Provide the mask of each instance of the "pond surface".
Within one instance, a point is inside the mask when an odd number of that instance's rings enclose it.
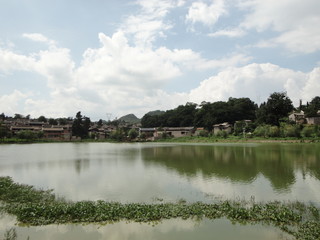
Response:
[[[254,199],[258,201],[283,200],[310,202],[320,204],[320,144],[185,144],[143,143],[123,144],[101,143],[50,143],[48,144],[0,145],[0,176],[11,176],[15,182],[23,183],[44,189],[53,189],[56,194],[69,200],[104,200],[125,202],[175,202],[183,199],[189,202],[201,201],[206,202],[211,202],[216,199]],[[192,221],[170,220],[153,227],[145,224],[121,223],[101,227],[92,233],[102,237],[105,232],[109,232],[128,231],[131,240],[135,238],[130,231],[137,230],[136,238],[144,238],[143,231],[154,239],[186,239],[190,231],[210,232],[218,235],[226,229],[226,235],[234,232],[232,236],[224,239],[239,239],[239,233],[246,232],[245,239],[258,239],[253,237],[255,233],[263,235],[260,239],[280,239],[281,234],[272,228],[258,225],[252,226],[233,225],[226,220],[206,221],[196,224]],[[44,238],[40,233],[38,238],[36,233],[62,232],[75,234],[83,231],[90,232],[90,228],[97,229],[97,226],[81,226],[67,225],[32,228],[16,228],[23,236],[29,234],[31,240]],[[2,226],[10,222],[3,219],[0,225],[0,229],[6,229]],[[113,239],[127,239],[121,235],[114,234]],[[209,239],[209,234],[199,239]],[[170,230],[163,230],[170,226]]]

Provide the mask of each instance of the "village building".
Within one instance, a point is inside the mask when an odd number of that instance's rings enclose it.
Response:
[[[293,113],[289,115],[289,120],[298,124],[302,124],[305,123],[305,115],[303,111],[299,112],[293,112]]]
[[[227,122],[222,123],[213,125],[213,133],[216,134],[219,132],[224,131],[228,133],[228,134],[232,132],[232,125]]]
[[[165,129],[164,127],[164,132],[168,135],[166,136],[176,137],[193,136],[193,135],[195,132],[195,128],[193,127],[166,127]]]
[[[156,128],[139,128],[139,136],[145,136],[146,140],[150,140],[152,141],[159,137],[158,132]]]

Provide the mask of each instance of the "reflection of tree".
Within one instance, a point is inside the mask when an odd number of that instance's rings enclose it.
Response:
[[[180,175],[195,176],[200,172],[206,177],[217,177],[237,182],[252,182],[260,172],[269,179],[274,189],[281,190],[288,190],[295,181],[295,171],[300,171],[303,173],[309,173],[320,180],[320,159],[315,156],[320,156],[320,148],[316,145],[283,145],[279,144],[273,145],[269,145],[260,145],[256,147],[245,145],[187,145],[169,146],[150,148],[143,148],[141,153],[142,157],[146,164],[158,164],[166,166],[167,168],[176,170]]]
[[[90,164],[90,160],[88,159],[76,159],[74,162],[76,172],[79,174],[84,170],[89,168]]]

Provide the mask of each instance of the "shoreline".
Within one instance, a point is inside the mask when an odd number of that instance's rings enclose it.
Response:
[[[47,140],[41,139],[35,140],[13,139],[0,139],[0,144],[24,144],[45,143],[104,143],[143,143],[147,142],[162,143],[320,143],[320,138],[294,138],[290,139],[286,138],[274,138],[276,139],[268,138],[236,138],[232,137],[228,138],[223,138],[201,137],[195,137],[184,137],[176,138],[160,139],[152,141],[150,140],[143,140],[121,141],[116,141],[108,139],[98,140],[91,139],[75,140]]]

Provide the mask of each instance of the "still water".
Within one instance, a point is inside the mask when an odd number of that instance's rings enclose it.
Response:
[[[125,202],[173,202],[183,199],[189,202],[199,201],[210,202],[216,199],[253,199],[257,201],[284,200],[320,203],[320,144],[181,144],[145,143],[123,144],[101,143],[49,143],[51,144],[0,145],[0,176],[11,176],[14,181],[32,185],[44,189],[53,189],[56,194],[69,200],[104,200]],[[57,239],[49,235],[61,233],[58,239],[76,238],[83,231],[91,235],[87,239],[115,239],[133,239],[137,238],[162,239],[186,239],[196,232],[202,232],[200,239],[212,239],[212,235],[218,236],[222,239],[240,239],[239,234],[246,239],[257,239],[257,233],[260,239],[283,239],[282,234],[271,227],[256,225],[243,226],[231,224],[227,219],[212,221],[205,220],[199,223],[191,221],[173,220],[163,222],[153,227],[146,224],[128,223],[120,223],[104,226],[94,226],[68,225],[31,228],[17,227],[18,235],[28,236],[32,239]],[[10,227],[15,221],[2,216],[0,223],[0,240],[3,235],[2,230]]]

